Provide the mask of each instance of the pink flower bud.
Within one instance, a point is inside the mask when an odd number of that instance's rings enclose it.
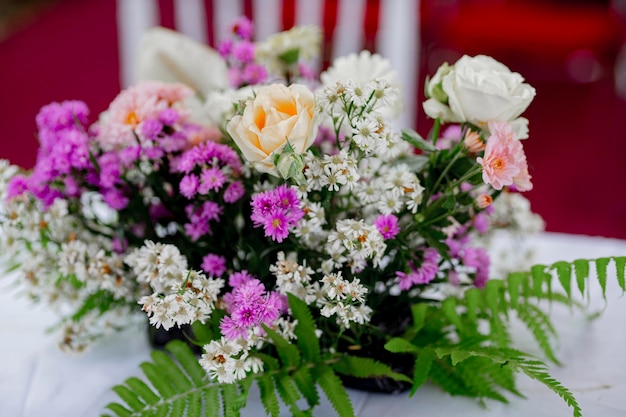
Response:
[[[474,131],[468,130],[465,136],[464,140],[464,144],[471,153],[477,153],[485,149],[485,144],[480,137],[480,135]]]
[[[483,193],[482,193],[475,200],[478,207],[483,209],[488,207],[493,203],[493,199],[489,194]]]

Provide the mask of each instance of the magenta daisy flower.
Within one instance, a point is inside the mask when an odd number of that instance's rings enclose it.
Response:
[[[391,214],[386,215],[381,213],[375,220],[374,224],[382,235],[384,239],[389,239],[393,238],[400,232],[400,228],[398,224],[398,219],[395,215]]]

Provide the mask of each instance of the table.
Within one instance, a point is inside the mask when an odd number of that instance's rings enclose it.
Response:
[[[53,336],[44,332],[55,320],[43,306],[35,306],[17,296],[9,280],[0,280],[0,337],[2,348],[0,358],[0,417],[87,417],[101,415],[107,403],[119,400],[110,388],[130,376],[140,376],[139,363],[149,359],[150,348],[143,328],[134,328],[116,335],[82,355],[69,355],[58,350]],[[557,356],[565,366],[552,368],[552,375],[572,391],[581,405],[585,417],[626,417],[626,327],[626,301],[614,278],[608,281],[606,310],[598,283],[592,282],[590,310],[605,309],[599,319],[589,321],[581,312],[553,309],[554,322],[560,335]],[[405,394],[393,396],[349,391],[358,417],[459,416],[549,417],[572,416],[571,411],[561,399],[542,385],[519,374],[519,389],[528,399],[510,397],[509,405],[490,401],[484,409],[472,399],[450,396],[435,386],[427,384],[411,399]],[[536,262],[547,263],[564,260],[626,254],[626,241],[595,237],[549,233],[543,233],[529,241],[537,250]],[[263,416],[264,414],[254,387],[243,416]],[[327,401],[316,410],[315,417],[336,415]],[[520,347],[534,349],[521,330],[517,336]]]

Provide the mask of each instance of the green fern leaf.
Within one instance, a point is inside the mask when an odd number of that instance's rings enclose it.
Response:
[[[480,357],[472,357],[460,364],[455,366],[456,372],[464,382],[466,386],[471,387],[471,390],[475,392],[479,400],[487,398],[505,403],[508,403],[508,399],[502,395],[494,384],[489,375],[489,369],[495,365],[488,358]]]
[[[548,374],[545,364],[539,362],[529,361],[521,364],[520,368],[525,374],[542,383],[562,398],[569,406],[573,408],[573,417],[582,417],[582,411],[578,403],[572,393],[565,387],[563,385]]]
[[[413,384],[409,396],[412,397],[415,393],[419,387],[420,387],[427,381],[428,377],[435,355],[434,350],[428,347],[423,349],[418,355],[415,361],[413,376]]]
[[[456,309],[457,305],[457,298],[453,297],[448,297],[443,301],[441,305],[441,309],[446,319],[450,321],[457,329],[461,334],[463,331],[463,325],[459,316]]]
[[[577,285],[581,295],[585,296],[585,282],[589,275],[589,261],[584,259],[578,259],[573,262],[577,281]]]
[[[389,377],[401,381],[412,382],[410,378],[403,374],[395,372],[388,365],[370,358],[347,355],[343,355],[332,367],[335,371],[345,375],[354,376],[358,378],[384,377]]]
[[[225,384],[220,387],[220,391],[222,400],[222,412],[224,417],[239,417],[234,403],[236,403],[238,392],[237,387],[233,384]]]
[[[572,271],[571,264],[567,262],[560,261],[553,264],[552,268],[556,270],[557,276],[561,285],[569,299],[571,296],[571,283]]]
[[[549,299],[552,293],[552,285],[551,287],[552,280],[552,276],[546,272],[547,267],[544,265],[533,265],[531,268],[531,275],[533,280],[534,294],[542,294],[544,286],[545,285]]]
[[[134,377],[129,377],[125,382],[127,386],[143,399],[144,402],[148,404],[154,404],[158,402],[160,398],[146,383],[138,378]]]
[[[196,357],[187,344],[179,340],[173,340],[166,345],[165,349],[174,355],[174,356],[180,364],[185,372],[191,379],[195,386],[201,386],[206,380],[206,374]]]
[[[511,338],[508,332],[507,328],[504,324],[500,315],[501,313],[507,316],[508,309],[503,286],[505,281],[499,280],[490,280],[484,288],[486,304],[491,313],[489,317],[490,329],[490,337],[499,347],[509,346],[511,343]]]
[[[207,416],[219,416],[221,408],[220,397],[220,390],[218,386],[215,386],[202,390],[203,404],[204,409]]]
[[[314,368],[318,376],[317,380],[319,385],[322,389],[333,407],[339,416],[340,417],[353,417],[355,416],[353,407],[348,394],[343,385],[340,379],[329,366],[324,365]]]
[[[429,305],[425,303],[419,303],[412,306],[411,310],[413,322],[412,331],[416,334],[423,328],[425,321],[428,309],[429,309]]]
[[[140,400],[139,394],[133,391],[126,386],[122,385],[118,385],[113,387],[113,391],[119,395],[122,399],[133,411],[137,411],[142,409],[145,407],[145,403]]]
[[[507,278],[507,288],[509,295],[511,306],[515,309],[519,303],[520,293],[520,289],[522,282],[526,278],[526,274],[518,272],[510,273]]]
[[[617,279],[619,286],[623,289],[621,290],[626,291],[626,281],[625,277],[626,261],[626,257],[616,257],[614,258],[616,269],[617,275]]]
[[[296,345],[292,344],[282,336],[280,334],[266,326],[263,326],[264,329],[276,348],[283,367],[297,367],[300,365],[301,359],[299,351]]]
[[[132,416],[132,411],[127,409],[121,405],[117,403],[110,403],[106,405],[106,409],[107,408],[112,411],[119,417],[123,417]]]
[[[300,368],[292,375],[297,386],[311,408],[318,404],[319,404],[319,395],[316,388],[314,380],[308,367],[304,366]]]
[[[289,376],[282,374],[278,374],[274,376],[275,384],[278,392],[283,401],[291,410],[292,414],[296,414],[299,409],[297,402],[301,397],[297,388],[293,380]]]
[[[280,405],[277,398],[272,378],[266,374],[261,377],[258,381],[258,385],[260,390],[261,401],[265,410],[266,414],[273,417],[278,417],[280,412]]]
[[[185,411],[187,403],[189,400],[189,398],[179,398],[175,400],[174,400],[172,404],[172,406],[169,412],[169,415],[174,416],[186,416],[186,415]]]
[[[477,397],[478,393],[471,387],[468,387],[456,372],[456,367],[452,366],[447,360],[434,360],[429,374],[430,380],[441,387],[445,391],[452,395],[460,395],[472,397]]]
[[[546,314],[534,305],[528,304],[520,305],[517,310],[519,318],[533,334],[534,338],[548,359],[549,359],[556,364],[561,365],[555,355],[550,342],[550,334],[554,337],[556,336],[555,330]]]
[[[200,391],[195,391],[190,394],[187,406],[185,417],[201,417],[202,413],[202,397]]]
[[[606,299],[606,295],[607,273],[607,268],[611,258],[599,258],[595,261],[597,277],[602,290],[602,294],[605,301]]]
[[[464,294],[464,301],[466,305],[467,309],[466,315],[471,323],[473,324],[477,323],[478,319],[478,313],[480,308],[481,310],[484,306],[483,296],[483,292],[476,288],[469,288]]]
[[[165,398],[170,398],[175,392],[173,388],[161,373],[161,369],[154,364],[149,362],[143,362],[140,366],[146,376],[150,382],[161,396]]]
[[[171,385],[180,390],[188,390],[193,387],[192,383],[171,358],[169,355],[161,351],[156,350],[151,353],[152,359],[159,369],[162,375],[168,380]]]
[[[385,349],[393,353],[416,353],[420,352],[420,348],[419,348],[405,339],[401,338],[392,338],[384,345]]]
[[[297,343],[306,361],[316,363],[320,361],[320,351],[319,342],[315,332],[316,329],[313,317],[307,305],[301,300],[292,294],[288,293],[287,295],[290,308],[293,316],[297,321],[294,331],[297,338]]]

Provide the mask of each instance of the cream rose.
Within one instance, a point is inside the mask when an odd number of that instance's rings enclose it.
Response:
[[[441,88],[447,97],[447,103],[441,103],[441,93],[423,103],[425,111],[430,117],[446,117],[455,122],[468,122],[483,126],[490,120],[511,122],[516,119],[530,104],[536,93],[535,89],[524,81],[523,77],[518,73],[513,72],[506,66],[488,56],[479,55],[474,57],[464,56],[458,60],[450,70],[441,77]]]
[[[303,154],[312,144],[318,131],[314,118],[315,101],[312,91],[304,85],[293,84],[288,87],[280,83],[256,88],[254,97],[247,100],[242,115],[235,115],[227,125],[227,130],[247,160],[252,161],[257,169],[274,175],[278,175],[274,160],[274,155],[280,154],[288,142],[296,154]]]

